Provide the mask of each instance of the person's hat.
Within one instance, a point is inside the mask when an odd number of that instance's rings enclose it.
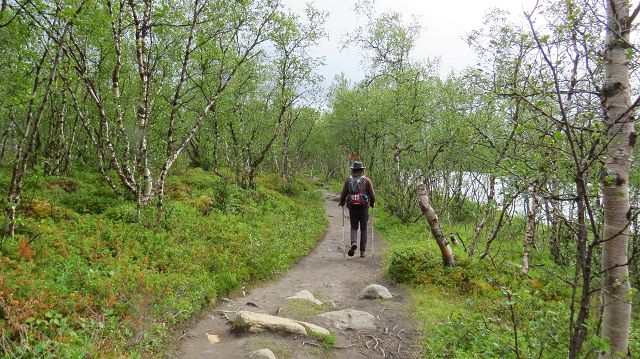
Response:
[[[352,170],[356,170],[365,169],[365,167],[361,161],[354,161],[352,166],[350,167]]]

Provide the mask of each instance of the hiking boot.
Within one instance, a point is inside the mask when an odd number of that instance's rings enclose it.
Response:
[[[366,258],[366,252],[362,251],[360,253],[360,257],[364,258],[365,256]]]
[[[357,250],[357,246],[356,244],[352,244],[349,251],[348,250],[348,254],[350,257],[354,256],[355,252],[356,248]]]

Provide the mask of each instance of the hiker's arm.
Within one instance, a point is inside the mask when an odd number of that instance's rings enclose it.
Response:
[[[347,189],[348,181],[345,181],[342,192],[340,198],[339,206],[344,206],[345,204],[347,193]]]
[[[375,192],[373,186],[373,184],[371,180],[367,178],[368,182],[367,190],[370,202],[370,206],[373,208],[375,205],[375,199],[376,201]]]

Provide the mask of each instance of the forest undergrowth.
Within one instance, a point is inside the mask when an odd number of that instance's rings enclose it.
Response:
[[[174,330],[204,307],[244,285],[281,274],[301,256],[309,252],[326,228],[323,201],[312,183],[299,180],[284,181],[277,174],[257,177],[257,190],[243,190],[232,182],[196,168],[181,171],[167,181],[168,200],[161,223],[156,222],[155,206],[142,207],[142,221],[137,221],[135,202],[118,197],[103,182],[98,172],[74,170],[69,177],[45,177],[35,171],[26,179],[25,192],[29,195],[21,202],[16,239],[0,239],[0,357],[9,358],[138,357],[161,356],[166,351]],[[5,187],[11,173],[0,171],[0,182]]]
[[[395,281],[405,284],[410,293],[412,310],[419,327],[424,358],[561,358],[567,356],[569,306],[572,290],[556,273],[568,275],[574,271],[570,266],[557,266],[542,244],[538,250],[532,251],[531,268],[527,276],[521,272],[522,244],[526,224],[522,218],[515,217],[510,225],[501,232],[493,246],[493,254],[483,259],[468,260],[463,243],[453,246],[459,264],[455,267],[443,267],[440,252],[423,219],[406,224],[387,212],[378,210],[375,227],[387,242],[386,258],[387,274]],[[467,217],[442,220],[443,230],[446,234],[455,234],[464,240],[473,236],[473,205],[467,203]],[[598,350],[606,346],[595,330],[597,324],[593,318],[589,323],[589,336],[580,357],[595,358]],[[633,319],[630,339],[631,353],[640,353],[640,313],[636,308]],[[544,226],[540,225],[539,241],[544,239]],[[592,305],[598,307],[597,297]]]

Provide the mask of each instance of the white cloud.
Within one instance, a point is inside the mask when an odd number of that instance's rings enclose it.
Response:
[[[461,71],[464,67],[475,63],[475,56],[463,39],[471,31],[480,27],[486,12],[493,7],[508,10],[514,17],[522,17],[523,6],[532,7],[535,0],[467,0],[445,1],[428,0],[418,1],[396,0],[377,0],[376,5],[376,12],[396,11],[401,13],[407,22],[417,15],[423,28],[414,53],[415,58],[441,58],[440,74],[445,77],[452,69]],[[324,56],[326,64],[320,71],[325,78],[325,87],[329,85],[337,73],[344,72],[349,79],[356,81],[364,78],[364,72],[361,66],[361,55],[353,48],[341,49],[341,41],[345,35],[364,22],[363,17],[357,15],[353,9],[356,0],[318,0],[310,2],[314,7],[330,13],[325,25],[330,37],[313,50],[316,56]],[[295,12],[302,15],[307,2],[302,0],[283,0],[283,2]]]

